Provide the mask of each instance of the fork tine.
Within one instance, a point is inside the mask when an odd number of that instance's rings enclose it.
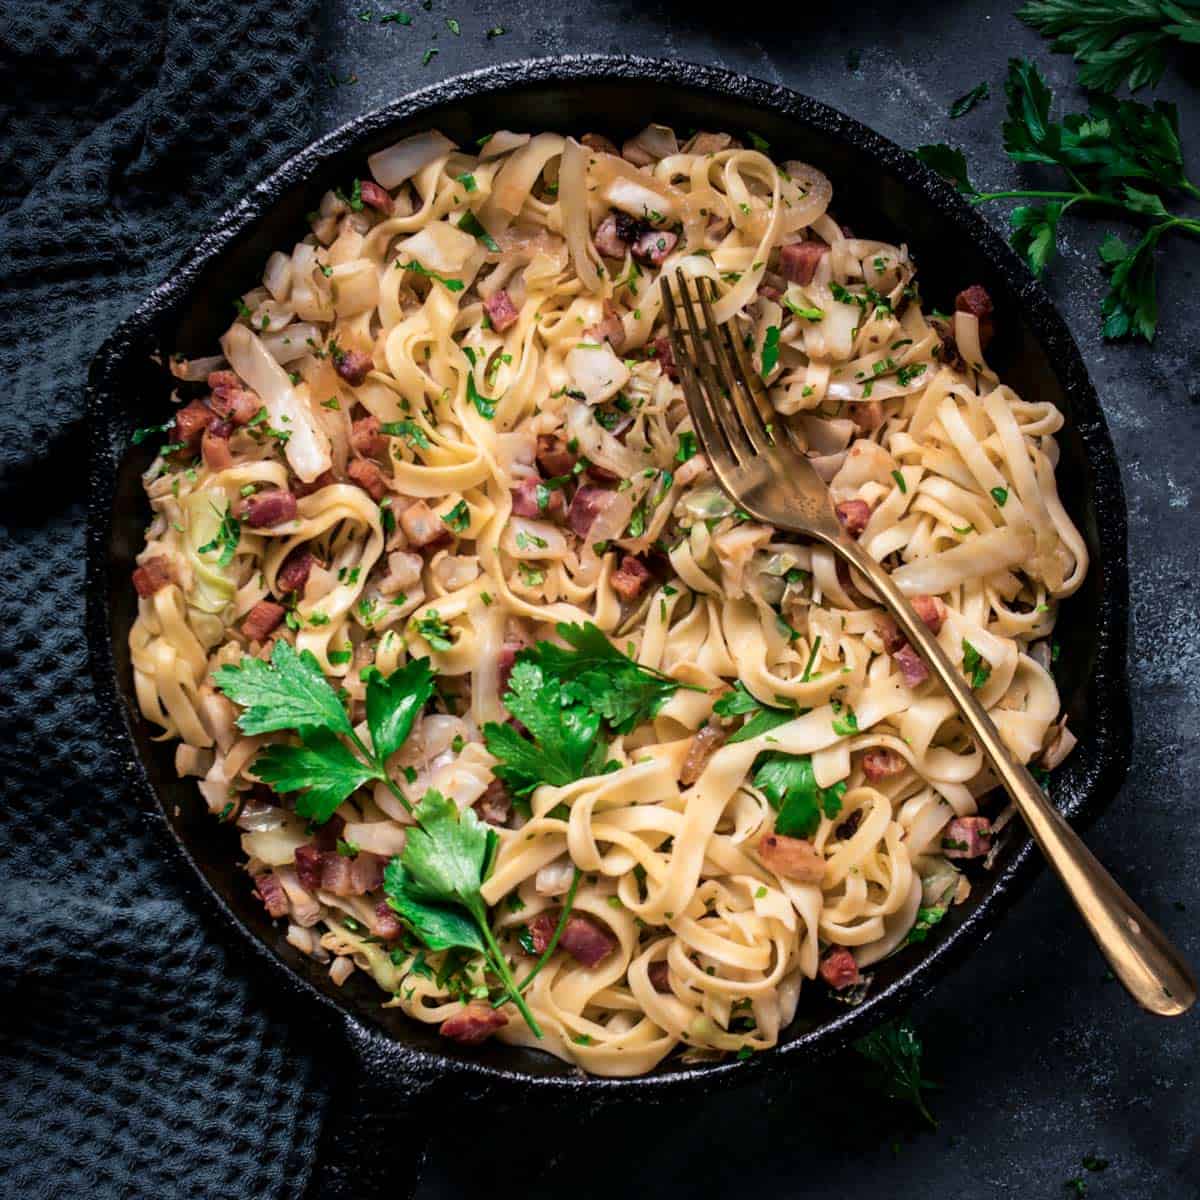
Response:
[[[730,345],[738,342],[732,322],[722,326],[717,323],[710,302],[708,281],[697,281],[697,288],[706,324],[726,391],[730,398],[734,418],[739,419],[742,427],[756,454],[764,454],[770,451],[772,439],[751,382],[746,377],[746,363],[740,360],[736,366]]]
[[[730,420],[727,408],[720,403],[725,389],[711,357],[715,350],[705,346],[713,340],[702,332],[696,317],[693,297],[687,285],[687,278],[682,269],[677,269],[676,275],[682,298],[685,300],[684,309],[692,339],[694,358],[699,365],[708,407],[713,420],[723,431],[736,459],[741,462],[750,461],[757,453],[740,420]],[[727,393],[723,398],[730,399]]]
[[[668,278],[662,277],[661,284],[665,314],[675,362],[680,372],[690,415],[702,449],[712,463],[733,457],[732,449],[719,424],[714,418],[702,387],[692,366],[691,355],[680,328],[674,295]]]

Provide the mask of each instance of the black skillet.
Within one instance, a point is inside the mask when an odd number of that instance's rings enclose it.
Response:
[[[440,82],[346,124],[293,157],[228,213],[106,342],[92,364],[88,397],[91,439],[87,596],[91,663],[110,734],[128,765],[129,787],[200,901],[216,913],[271,988],[289,1001],[297,1024],[344,1038],[346,1067],[308,1194],[336,1197],[404,1196],[415,1185],[424,1139],[422,1121],[468,1099],[509,1106],[542,1099],[580,1112],[620,1096],[658,1102],[795,1070],[851,1042],[930,988],[952,964],[981,944],[1032,877],[1036,856],[1022,829],[929,943],[904,950],[877,967],[871,996],[855,1010],[834,1005],[817,986],[806,989],[797,1018],[774,1050],[741,1062],[686,1066],[671,1058],[643,1079],[590,1079],[548,1055],[493,1043],[472,1051],[445,1043],[432,1028],[380,1007],[381,992],[359,972],[340,990],[267,919],[240,866],[236,832],[211,819],[192,782],[174,778],[172,746],[154,742],[134,703],[127,637],[136,604],[129,578],[147,516],[139,478],[152,453],[129,442],[133,428],[162,422],[173,381],[160,364],[169,354],[208,355],[228,322],[233,297],[256,283],[269,252],[294,243],[323,191],[361,174],[366,155],[408,133],[435,126],[466,147],[493,128],[606,132],[620,140],[653,119],[676,127],[755,132],[770,141],[774,157],[807,159],[832,177],[837,217],[869,234],[911,246],[927,304],[948,309],[957,289],[982,282],[996,300],[998,334],[989,358],[1019,393],[1052,401],[1066,413],[1058,478],[1065,505],[1085,536],[1093,560],[1088,580],[1061,612],[1058,681],[1080,747],[1055,774],[1053,796],[1076,825],[1092,818],[1120,787],[1129,754],[1130,723],[1125,671],[1127,605],[1126,514],[1118,469],[1100,405],[1074,341],[1046,294],[998,234],[949,187],[898,147],[843,114],[782,87],[694,64],[628,57],[576,56],[501,65]]]

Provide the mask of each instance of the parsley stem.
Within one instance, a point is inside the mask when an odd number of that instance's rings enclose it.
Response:
[[[575,866],[573,878],[567,893],[563,909],[555,929],[545,949],[527,976],[519,985],[518,990],[522,994],[547,962],[556,949],[572,909],[577,889],[582,877],[582,871]]]
[[[386,769],[386,765],[368,748],[358,734],[352,729],[350,733],[351,740],[366,760],[380,772],[380,777],[404,807],[409,814],[414,814],[413,806],[391,778]]]
[[[512,975],[502,951],[498,945],[487,921],[485,912],[481,918],[477,913],[476,917],[487,946],[492,967],[503,983],[509,996],[536,1037],[541,1039],[543,1034],[522,996]]]

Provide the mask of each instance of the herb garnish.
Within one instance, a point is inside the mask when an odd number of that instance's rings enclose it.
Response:
[[[473,369],[466,374],[466,389],[468,401],[473,404],[482,417],[490,420],[494,418],[496,400],[482,395],[477,389],[474,378],[474,369],[477,359],[475,348],[463,345],[462,351]]]
[[[761,373],[764,378],[768,377],[778,364],[779,357],[780,331],[779,326],[771,325],[766,330],[762,346]]]
[[[500,253],[500,246],[490,234],[485,229],[473,212],[467,210],[458,222],[458,228],[476,238],[489,250],[496,253]]]
[[[241,522],[232,515],[231,508],[227,505],[223,514],[213,505],[213,509],[221,518],[218,528],[212,540],[197,549],[198,554],[209,554],[220,547],[218,566],[225,567],[231,563],[240,541]]]
[[[766,797],[777,813],[774,832],[785,836],[808,837],[816,830],[822,813],[831,820],[840,813],[847,782],[841,780],[826,789],[816,784],[812,760],[809,755],[794,755],[773,751],[759,756],[756,762],[757,769],[752,782]]]
[[[444,276],[429,270],[416,260],[411,260],[405,263],[397,259],[396,264],[397,268],[405,271],[409,271],[440,283],[452,292],[461,292],[464,288],[464,283],[460,280]]]
[[[382,423],[380,427],[381,432],[389,436],[402,437],[413,446],[421,448],[428,448],[431,443],[422,429],[412,420],[405,419],[400,421]]]
[[[962,639],[964,675],[969,676],[972,689],[977,689],[983,686],[990,676],[992,669],[991,665],[969,641]]]
[[[923,1090],[937,1086],[923,1078],[921,1073],[922,1043],[910,1022],[902,1020],[883,1026],[855,1042],[854,1049],[871,1063],[874,1069],[874,1081],[885,1096],[892,1099],[912,1103],[932,1127],[936,1129],[937,1123],[924,1103]]]
[[[949,114],[952,119],[960,118],[970,112],[976,105],[990,96],[989,84],[985,80],[955,100],[950,107]]]

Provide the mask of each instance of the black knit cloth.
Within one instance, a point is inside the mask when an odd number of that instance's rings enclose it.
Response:
[[[25,1197],[268,1197],[297,1195],[303,1185],[325,1102],[325,1090],[296,1032],[230,959],[213,930],[185,903],[176,878],[140,825],[97,730],[83,633],[84,455],[83,389],[89,359],[104,338],[223,208],[308,139],[315,1],[10,0],[0,7],[0,287],[0,898],[0,1194]]]

